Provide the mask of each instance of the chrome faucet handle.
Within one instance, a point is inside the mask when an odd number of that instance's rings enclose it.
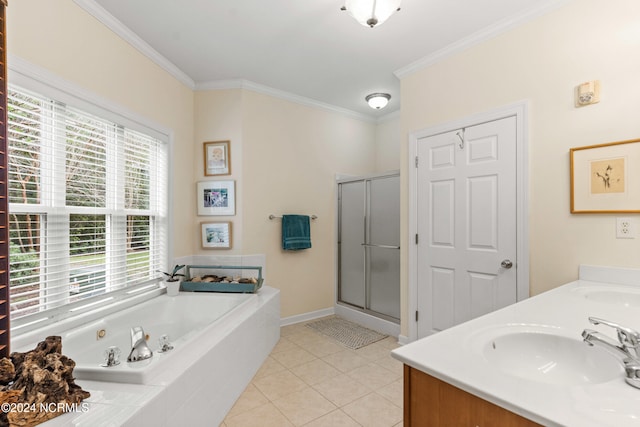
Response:
[[[115,366],[120,364],[119,357],[121,353],[120,349],[116,346],[109,346],[104,352],[105,363],[99,366],[106,367],[110,367]]]
[[[595,325],[601,324],[615,329],[616,330],[619,342],[626,348],[633,348],[635,353],[637,357],[640,356],[640,333],[635,330],[604,319],[593,317],[589,317],[590,322]]]
[[[626,362],[625,364],[626,382],[633,387],[640,388],[640,364],[631,362]]]

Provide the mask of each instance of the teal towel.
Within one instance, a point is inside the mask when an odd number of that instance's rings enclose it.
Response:
[[[311,248],[310,229],[310,220],[309,216],[303,215],[283,215],[282,220],[282,249],[287,250],[299,250]]]

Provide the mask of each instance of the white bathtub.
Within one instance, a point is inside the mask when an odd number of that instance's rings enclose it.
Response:
[[[243,308],[243,304],[249,305],[256,295],[243,294],[182,293],[176,297],[162,296],[71,330],[62,332],[63,353],[75,361],[74,376],[79,379],[142,384],[147,384],[174,359],[184,352],[194,353],[192,346],[200,339],[209,343],[220,338],[225,332],[216,321],[224,321],[224,316],[235,317]],[[154,355],[149,359],[131,363],[126,360],[131,348],[130,328],[141,325],[148,337],[148,345]],[[105,350],[113,345],[120,349],[120,364],[110,367],[103,367]],[[160,346],[158,340],[163,334],[168,336],[174,349],[167,352],[157,352]],[[104,338],[99,338],[100,333],[104,334]]]
[[[264,361],[279,339],[280,321],[279,291],[264,285],[258,294],[226,294],[181,292],[176,298],[162,295],[138,305],[109,315],[101,319],[95,319],[70,329],[64,329],[61,322],[28,334],[33,344],[25,345],[26,336],[18,338],[19,346],[14,345],[13,350],[25,351],[32,348],[48,335],[61,335],[63,353],[76,361],[74,375],[81,386],[84,380],[151,385],[162,390],[156,398],[155,408],[166,406],[172,408],[165,419],[168,426],[174,421],[190,419],[197,423],[205,420],[212,425],[218,425]],[[130,328],[134,326],[141,326],[150,337],[148,343],[154,353],[152,359],[130,363],[126,361],[131,347]],[[105,349],[113,345],[121,348],[120,365],[108,368],[100,367]],[[158,353],[158,337],[164,334],[168,334],[175,349],[165,353]],[[98,339],[97,334],[101,329],[106,331],[104,338]],[[203,399],[210,403],[201,405]],[[166,401],[171,403],[157,404]]]

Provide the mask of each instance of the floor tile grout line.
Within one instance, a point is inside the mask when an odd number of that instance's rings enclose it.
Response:
[[[357,351],[372,346],[389,353],[394,345],[377,341],[358,349],[351,349],[342,343],[311,328],[307,328],[294,332],[282,334],[280,340],[268,356],[284,369],[258,377],[256,372],[250,383],[266,402],[255,407],[234,414],[229,420],[257,408],[270,404],[277,409],[278,413],[294,425],[294,421],[285,414],[274,402],[306,389],[312,390],[332,405],[335,409],[306,422],[304,426],[334,412],[339,411],[358,425],[362,425],[343,409],[358,400],[374,394],[396,408],[402,410],[402,407],[397,405],[379,390],[389,387],[400,379],[394,371],[378,363],[384,360],[384,357],[374,358],[363,356],[364,352]],[[293,371],[296,368],[317,361],[321,361],[334,369],[341,375],[348,377],[350,381],[356,382],[368,390],[365,394],[340,405],[321,392],[317,386],[331,380],[322,381],[311,384]],[[256,381],[274,375],[283,373],[287,372],[301,382],[306,387],[273,399],[269,397],[257,386]],[[320,340],[333,343],[341,347],[341,350],[321,356],[308,351],[304,346],[293,340],[289,337],[309,334]],[[394,379],[380,387],[374,387],[363,383],[349,374],[365,366],[369,366],[374,369],[394,377]],[[364,364],[344,371],[325,359],[341,352],[345,352],[359,357],[364,360]],[[303,350],[312,355],[313,359],[291,366],[287,366],[278,360],[274,355],[292,350],[292,348]],[[282,341],[291,348],[284,348],[279,351],[275,350]],[[300,341],[305,339],[301,336]],[[223,426],[227,420],[226,417]]]

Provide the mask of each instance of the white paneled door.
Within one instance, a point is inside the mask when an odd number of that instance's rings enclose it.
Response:
[[[417,235],[418,337],[422,337],[516,302],[517,294],[516,231],[516,117],[508,117],[458,130],[418,139],[417,146],[418,162],[417,179]]]

